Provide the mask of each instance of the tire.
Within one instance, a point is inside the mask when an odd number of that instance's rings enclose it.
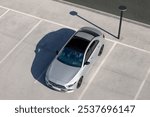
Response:
[[[81,85],[83,80],[83,75],[79,80],[77,86],[78,89]]]
[[[98,55],[99,57],[103,52],[104,48],[104,44],[103,43],[102,47],[101,47],[99,52]]]

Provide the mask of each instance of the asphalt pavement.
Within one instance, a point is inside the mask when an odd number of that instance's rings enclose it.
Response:
[[[88,99],[92,100],[93,99],[121,99],[119,100],[128,99],[132,100],[141,99],[150,99],[150,44],[150,28],[146,26],[136,24],[129,21],[123,20],[122,30],[120,39],[116,39],[115,36],[117,35],[119,22],[119,17],[112,17],[104,14],[91,11],[81,7],[80,8],[73,5],[51,0],[27,0],[23,1],[17,0],[6,0],[4,1],[0,1],[0,99],[36,99],[55,100]],[[54,52],[56,48],[60,48],[67,39],[71,36],[73,32],[84,26],[89,26],[101,29],[105,35],[106,39],[105,47],[102,56],[99,57],[86,76],[81,87],[72,93],[63,93],[55,91],[45,86],[44,78],[47,67],[55,56]],[[79,16],[73,16],[69,13],[72,11],[76,11]],[[110,33],[114,35],[113,37]]]
[[[150,25],[150,9],[149,11],[150,5],[150,1],[148,0],[85,0],[87,1],[83,0],[63,0],[66,1],[80,5],[86,6],[86,7],[102,11],[112,14],[119,16],[120,14],[120,12],[118,8],[120,5],[124,5],[127,6],[127,12],[124,13],[124,17],[128,18],[129,19],[144,23],[145,23]]]

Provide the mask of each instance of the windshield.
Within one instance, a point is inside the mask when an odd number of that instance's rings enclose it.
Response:
[[[83,59],[84,53],[76,49],[69,47],[65,47],[57,59],[63,63],[71,66],[77,67],[81,67]]]

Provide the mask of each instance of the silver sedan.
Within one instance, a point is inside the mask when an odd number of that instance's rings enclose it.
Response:
[[[100,31],[100,30],[90,27],[84,27],[80,29],[67,41],[67,42],[63,47],[57,54],[55,58],[48,68],[46,74],[45,80],[47,85],[48,86],[56,90],[66,92],[71,92],[80,87],[84,78],[85,75],[89,69],[92,63],[93,64],[95,62],[96,58],[102,54],[104,47],[104,36]]]

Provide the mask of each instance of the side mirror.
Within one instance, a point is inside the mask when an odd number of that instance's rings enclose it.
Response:
[[[87,61],[86,60],[85,65],[89,65],[91,63]]]
[[[42,50],[40,48],[36,48],[34,51],[36,54],[40,52]]]
[[[57,49],[56,54],[57,56],[59,52],[59,51]]]

